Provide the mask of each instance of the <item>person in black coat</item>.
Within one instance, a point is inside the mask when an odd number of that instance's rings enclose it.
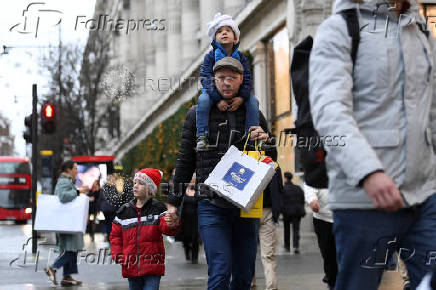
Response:
[[[207,186],[203,186],[205,181],[231,145],[243,151],[247,136],[245,132],[245,124],[246,110],[244,105],[233,111],[221,111],[215,106],[211,108],[209,118],[209,146],[206,151],[195,151],[196,145],[196,105],[188,111],[182,131],[181,145],[177,158],[174,182],[174,191],[167,196],[167,205],[169,213],[176,212],[183,198],[185,191],[185,184],[190,181],[194,172],[196,172],[197,182],[201,186],[195,194],[203,199],[198,201],[198,216],[199,230],[204,247],[208,266],[208,289],[228,289],[230,284],[232,289],[249,290],[253,274],[252,266],[256,257],[257,244],[256,227],[259,219],[241,218],[240,209],[225,199],[215,194],[213,190]],[[243,79],[243,66],[235,59],[228,56],[216,62],[214,67],[215,79],[215,84],[222,97],[230,104],[237,95]],[[259,111],[259,126],[252,126],[249,131],[251,140],[265,140],[270,143],[266,119]]]
[[[275,254],[276,250],[277,237],[276,232],[276,225],[280,216],[283,191],[283,185],[281,169],[278,167],[272,179],[264,191],[263,200],[263,212],[261,220],[260,218],[259,236],[261,259],[264,270],[266,289],[278,289],[278,284],[276,272],[277,267],[276,256]],[[275,162],[277,158],[277,152],[275,150],[269,153],[270,156]]]
[[[131,180],[126,180],[122,182],[122,190],[121,192],[117,189],[117,179],[113,176],[109,176],[107,183],[103,186],[102,190],[102,194],[100,196],[100,201],[99,206],[105,217],[105,226],[107,238],[109,242],[109,237],[111,232],[113,219],[115,219],[116,213],[120,207],[124,204],[130,202],[134,198],[133,193],[133,184]]]
[[[95,222],[97,214],[99,210],[98,201],[99,201],[100,193],[100,187],[99,180],[95,180],[88,194],[89,200],[89,217],[88,222],[89,232],[91,239],[92,243],[94,241],[95,229]]]
[[[179,239],[183,242],[183,246],[185,251],[186,260],[191,262],[193,264],[198,264],[199,241],[198,220],[198,216],[197,212],[198,208],[198,203],[195,197],[195,184],[196,180],[194,175],[189,186],[186,190],[186,194],[183,198],[182,204],[180,208],[180,216],[182,225],[179,234]]]
[[[293,243],[294,253],[299,255],[300,226],[301,218],[305,216],[305,212],[304,203],[305,203],[304,194],[303,190],[298,186],[292,183],[293,174],[289,172],[284,172],[285,181],[283,193],[283,200],[282,211],[284,223],[284,244],[286,251],[290,252],[290,225],[292,222],[293,234]]]

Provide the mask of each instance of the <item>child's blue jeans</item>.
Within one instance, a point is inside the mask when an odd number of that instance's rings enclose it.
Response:
[[[160,280],[161,280],[161,276],[138,276],[140,277],[136,277],[128,278],[129,284],[129,290],[159,290]]]
[[[198,100],[196,112],[196,119],[197,137],[202,136],[209,137],[209,118],[210,110],[214,104],[207,93],[203,90]],[[251,126],[259,126],[259,102],[255,96],[251,95],[249,100],[244,102],[246,109],[246,113],[245,132],[246,134]]]

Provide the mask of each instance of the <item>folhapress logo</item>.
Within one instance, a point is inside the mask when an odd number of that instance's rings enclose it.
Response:
[[[23,34],[32,34],[36,38],[37,38],[40,25],[48,25],[53,27],[59,25],[63,19],[60,16],[62,12],[58,10],[44,8],[45,2],[32,2],[23,10],[22,15],[22,21],[14,25],[10,28],[10,32],[14,31]]]
[[[127,36],[130,31],[139,31],[143,30],[150,31],[150,30],[154,31],[165,30],[166,26],[166,20],[161,18],[147,19],[128,19],[128,20],[120,18],[116,19],[110,18],[109,15],[102,14],[96,18],[86,19],[86,16],[76,16],[75,29],[77,31],[79,24],[83,27],[91,31],[111,31],[124,32]]]

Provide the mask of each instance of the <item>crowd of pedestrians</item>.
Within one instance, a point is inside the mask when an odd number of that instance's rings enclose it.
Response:
[[[320,277],[329,289],[344,290],[377,289],[387,265],[379,265],[379,258],[388,256],[397,251],[405,266],[405,289],[436,289],[433,277],[434,259],[429,259],[428,254],[436,244],[436,74],[434,70],[436,55],[434,41],[423,28],[426,24],[419,14],[414,0],[387,0],[391,5],[378,5],[378,1],[337,0],[332,15],[319,26],[310,52],[306,85],[314,128],[319,136],[345,136],[346,146],[325,146],[325,161],[329,184],[325,188],[304,184],[302,188],[293,182],[301,181],[290,172],[281,172],[280,165],[264,192],[262,218],[242,218],[240,209],[203,184],[231,144],[242,151],[246,140],[263,142],[265,154],[277,160],[277,151],[266,120],[252,91],[250,68],[243,53],[238,50],[240,31],[235,21],[229,16],[218,13],[208,25],[212,49],[205,57],[201,70],[203,89],[198,104],[189,109],[181,134],[181,142],[171,186],[164,203],[154,200],[163,174],[159,169],[146,168],[137,172],[121,186],[117,185],[116,177],[110,177],[100,190],[98,180],[87,194],[91,197],[90,214],[103,211],[106,221],[106,233],[110,240],[113,260],[122,265],[122,275],[128,279],[129,289],[159,289],[161,276],[165,274],[165,251],[162,235],[177,235],[176,239],[182,241],[187,262],[198,264],[199,245],[203,243],[208,269],[207,289],[231,290],[246,290],[252,288],[258,244],[268,290],[283,288],[277,281],[276,247],[277,241],[276,228],[282,214],[283,218],[285,252],[291,252],[291,224],[293,254],[300,255],[300,225],[307,207],[311,209],[313,225],[323,262],[324,276]],[[83,236],[59,234],[59,243],[63,253],[45,272],[56,285],[56,269],[64,267],[62,285],[81,285],[70,276],[77,273],[77,251],[83,247]],[[72,181],[77,171],[77,165],[68,161],[61,166],[62,172],[55,190],[61,202],[69,202],[78,195]],[[414,254],[406,258],[401,256],[402,248],[413,249]],[[390,23],[389,30],[385,24],[386,18],[398,20]]]

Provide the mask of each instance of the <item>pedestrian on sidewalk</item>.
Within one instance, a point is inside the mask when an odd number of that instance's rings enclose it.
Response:
[[[188,111],[182,131],[181,144],[177,159],[174,181],[174,192],[168,195],[168,210],[172,212],[176,211],[182,200],[186,187],[196,170],[197,183],[201,185],[196,193],[201,199],[198,203],[198,219],[200,235],[204,246],[208,267],[208,289],[226,290],[230,289],[239,290],[249,290],[254,271],[252,266],[256,258],[257,240],[258,236],[256,229],[259,219],[242,218],[240,209],[223,198],[216,195],[212,189],[203,183],[232,144],[242,151],[246,140],[245,129],[245,120],[246,114],[245,107],[241,106],[233,111],[221,111],[215,106],[210,109],[209,132],[210,144],[216,144],[205,151],[196,151],[196,105]],[[231,57],[225,57],[214,64],[215,84],[221,96],[230,104],[237,95],[243,79],[243,66],[239,61]],[[259,111],[261,126],[250,127],[250,139],[268,140],[267,123],[263,116]],[[224,126],[219,124],[228,124]]]
[[[277,237],[276,229],[281,210],[283,187],[282,175],[280,167],[278,167],[274,176],[264,191],[263,200],[263,212],[261,220],[260,218],[259,234],[259,238],[261,259],[264,271],[266,290],[278,290],[276,253]],[[275,156],[270,155],[275,162],[277,154],[275,151]]]
[[[105,225],[106,237],[108,240],[112,229],[112,224],[118,210],[122,205],[129,202],[134,198],[133,193],[133,184],[131,180],[124,180],[120,175],[116,174],[108,177],[107,183],[103,186],[102,190],[103,194],[101,196],[100,207],[105,217]]]
[[[326,161],[329,179],[329,207],[333,211],[334,229],[339,270],[335,290],[374,290],[378,288],[384,268],[387,252],[390,256],[396,250],[407,249],[415,254],[403,257],[410,280],[410,288],[415,289],[426,273],[431,271],[436,261],[428,256],[436,244],[436,75],[435,71],[436,55],[434,38],[427,29],[426,22],[419,13],[419,7],[414,0],[365,1],[355,0],[337,0],[333,13],[318,29],[310,56],[309,79],[310,104],[315,128],[320,136],[331,137],[344,136],[345,146],[324,146],[327,152]],[[358,37],[350,37],[351,27],[355,27]]]
[[[328,191],[327,189],[317,189],[304,184],[304,193],[306,202],[312,210],[313,214],[313,222],[315,233],[317,237],[318,244],[323,260],[324,278],[321,280],[328,285],[329,289],[334,289],[338,270],[336,258],[336,253],[335,238],[333,232],[333,215],[332,211],[328,209],[327,203]]]
[[[99,180],[95,180],[93,183],[91,188],[88,194],[89,200],[89,211],[88,222],[88,226],[90,237],[92,242],[94,242],[95,232],[95,223],[98,211],[99,211],[98,202],[100,195],[100,187]]]
[[[129,284],[129,290],[158,290],[161,278],[165,273],[165,250],[162,235],[174,236],[180,228],[180,223],[179,219],[175,213],[167,213],[165,205],[163,203],[153,200],[153,196],[157,193],[163,173],[159,169],[147,168],[139,171],[135,174],[133,190],[134,199],[120,208],[113,222],[112,231],[110,236],[112,257],[115,262],[122,265],[122,274],[124,278],[128,278]]]
[[[83,250],[84,246],[83,238],[83,234],[58,234],[58,246],[61,253],[51,266],[45,268],[46,273],[55,286],[58,284],[56,278],[56,271],[61,268],[63,268],[63,278],[61,281],[61,286],[73,286],[81,285],[82,282],[74,279],[71,275],[74,274],[78,274],[77,259],[78,251]],[[79,192],[74,185],[77,173],[77,164],[70,160],[62,162],[60,169],[61,173],[55,188],[55,195],[58,195],[60,203],[65,203],[73,201],[80,193],[87,194],[90,188],[81,187]]]
[[[180,208],[181,229],[178,235],[183,244],[186,260],[191,262],[193,264],[198,264],[199,241],[198,220],[198,203],[195,198],[196,178],[195,173],[186,191]]]
[[[300,238],[300,229],[301,219],[306,215],[304,204],[304,193],[302,189],[297,185],[292,182],[293,175],[289,172],[284,172],[285,182],[283,188],[283,201],[281,210],[283,215],[284,231],[284,246],[286,251],[290,253],[290,226],[292,223],[293,239],[293,244],[294,254],[300,254],[299,244]]]

